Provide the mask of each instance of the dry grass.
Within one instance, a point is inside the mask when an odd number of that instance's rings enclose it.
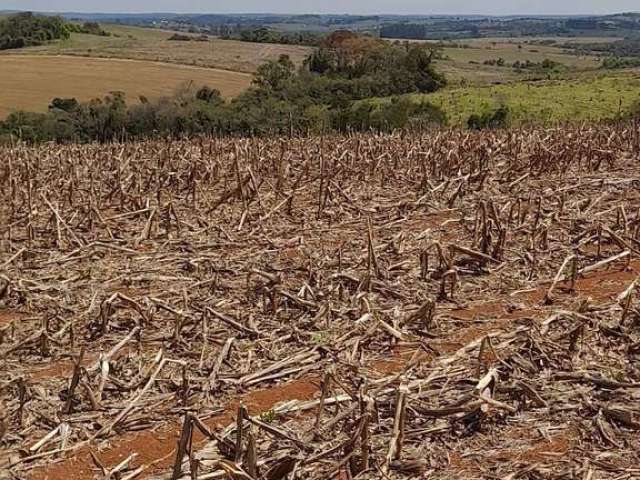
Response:
[[[458,40],[457,43],[466,43],[475,46],[484,46],[490,44],[520,44],[545,41],[553,41],[560,45],[565,44],[579,44],[602,43],[611,43],[620,40],[620,37],[608,36],[575,37],[557,36],[546,36],[519,37],[490,37],[471,39]]]
[[[124,91],[131,100],[141,95],[151,98],[171,94],[183,83],[191,81],[218,89],[227,97],[235,96],[248,87],[251,81],[251,75],[263,62],[276,59],[283,54],[288,55],[299,65],[312,49],[308,47],[252,43],[212,39],[208,42],[185,42],[167,40],[175,33],[160,30],[112,25],[104,27],[115,35],[106,37],[73,33],[70,39],[36,47],[0,52],[0,119],[15,110],[43,111],[53,97],[74,97],[80,100],[95,98],[114,90]],[[135,64],[126,60],[136,60]]]
[[[172,141],[107,145],[15,147],[0,150],[0,294],[0,470],[31,480],[85,480],[89,478],[248,478],[285,479],[293,469],[304,479],[515,478],[638,478],[640,315],[637,280],[640,267],[639,125],[621,124],[577,128],[470,133],[462,131],[330,138]]]
[[[15,110],[40,111],[46,110],[49,103],[54,97],[74,97],[79,100],[87,100],[105,95],[111,91],[124,91],[130,101],[136,101],[140,95],[152,98],[169,95],[182,85],[192,81],[197,85],[207,85],[221,91],[224,96],[231,97],[238,94],[248,87],[252,78],[250,74],[203,68],[164,64],[145,61],[135,61],[111,59],[95,59],[72,57],[33,56],[0,56],[0,119]]]
[[[308,55],[311,49],[307,47],[269,44],[261,44],[211,38],[209,42],[194,42],[168,41],[174,33],[160,30],[109,25],[104,25],[105,29],[118,36],[102,37],[91,35],[73,34],[70,39],[39,47],[35,47],[4,53],[6,55],[26,54],[63,55],[144,60],[172,63],[253,73],[259,65],[268,60],[275,60],[282,54],[288,54],[296,64],[300,64]]]
[[[594,56],[580,56],[566,53],[561,49],[554,47],[538,45],[532,45],[503,42],[499,43],[478,44],[469,48],[445,48],[443,52],[457,62],[467,62],[474,61],[482,63],[487,60],[502,58],[509,64],[519,61],[524,63],[527,59],[532,62],[539,63],[546,59],[554,61],[577,70],[588,70],[600,67],[600,60]]]
[[[557,37],[523,37],[521,38],[490,38],[457,40],[453,43],[467,46],[467,48],[443,48],[443,54],[448,58],[437,62],[438,68],[448,75],[453,82],[463,81],[468,84],[479,85],[497,82],[509,82],[523,80],[530,76],[527,72],[519,73],[510,68],[487,65],[482,64],[488,60],[495,60],[502,58],[509,64],[528,61],[538,63],[546,59],[559,63],[568,68],[564,76],[574,76],[597,70],[600,65],[600,59],[596,56],[577,56],[559,46],[565,43],[607,42],[613,41],[610,37],[575,38]],[[555,40],[557,45],[541,45],[530,43],[545,40]],[[438,43],[433,40],[426,43]],[[533,76],[540,76],[539,72]]]

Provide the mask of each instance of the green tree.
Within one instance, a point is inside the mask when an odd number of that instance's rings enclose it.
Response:
[[[295,66],[288,55],[282,54],[277,61],[270,61],[258,67],[253,83],[260,88],[269,89],[276,91],[284,89],[287,84],[294,76],[295,70]]]
[[[49,110],[61,110],[66,112],[70,112],[77,109],[79,105],[78,101],[74,98],[54,98],[49,106]]]

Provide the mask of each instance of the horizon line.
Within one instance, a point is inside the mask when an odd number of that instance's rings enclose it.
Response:
[[[0,12],[18,13],[27,12],[42,14],[71,14],[94,15],[231,15],[259,15],[320,16],[384,16],[395,17],[412,16],[435,17],[469,17],[474,16],[499,17],[591,17],[633,14],[640,14],[640,10],[636,11],[612,11],[605,13],[506,13],[502,14],[492,13],[479,13],[475,12],[467,13],[389,13],[381,12],[377,13],[315,12],[296,13],[288,12],[249,11],[245,12],[179,11],[121,11],[107,12],[103,11],[59,10],[7,9]]]

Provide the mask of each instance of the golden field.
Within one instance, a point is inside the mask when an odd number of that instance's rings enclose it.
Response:
[[[209,41],[204,42],[196,41],[187,42],[168,40],[175,32],[156,29],[104,24],[104,29],[110,32],[113,36],[105,37],[83,34],[72,34],[69,39],[50,43],[42,46],[6,51],[0,55],[69,55],[86,57],[131,59],[153,61],[253,73],[259,65],[269,60],[277,60],[281,54],[289,55],[294,62],[299,65],[313,49],[303,46],[253,43],[209,37]]]
[[[81,101],[103,96],[112,91],[121,91],[125,93],[129,101],[136,100],[142,95],[150,99],[170,95],[182,86],[191,82],[198,86],[205,85],[218,89],[226,97],[231,97],[240,93],[250,85],[252,75],[247,73],[146,61],[115,59],[87,58],[69,56],[3,55],[0,60],[0,119],[15,110],[44,111],[54,97],[73,97]]]

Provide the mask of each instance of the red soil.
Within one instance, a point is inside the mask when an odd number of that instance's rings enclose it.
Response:
[[[406,361],[400,358],[395,359],[387,360],[382,360],[376,361],[374,366],[374,370],[383,374],[392,374],[396,373],[401,370],[405,365]]]
[[[495,317],[499,319],[514,320],[534,316],[538,314],[536,310],[527,308],[523,309],[512,309],[505,300],[496,300],[494,301],[474,304],[464,308],[453,310],[450,315],[454,318],[462,320],[473,320],[479,318]]]
[[[431,213],[408,220],[404,225],[414,230],[423,231],[429,228],[434,228],[439,227],[448,220],[456,218],[456,213],[455,209],[450,211],[443,211]]]
[[[546,440],[540,441],[524,452],[517,455],[516,458],[524,462],[532,463],[549,461],[550,458],[554,456],[558,456],[566,454],[571,448],[572,442],[567,438],[563,436],[552,437],[549,441]]]
[[[57,378],[70,377],[73,371],[74,363],[70,358],[51,362],[43,363],[44,368],[31,371],[28,376],[33,380],[45,380],[49,378]]]
[[[459,452],[453,452],[449,454],[449,467],[458,472],[471,471],[478,472],[478,466],[476,461],[471,460],[467,459],[463,459]]]
[[[149,466],[140,479],[167,469],[173,464],[176,445],[179,438],[181,425],[173,424],[155,430],[129,434],[119,439],[116,446],[107,448],[98,455],[102,463],[107,466],[115,465],[134,452],[139,455],[132,466],[145,465]],[[240,402],[244,403],[253,415],[271,410],[278,403],[293,399],[310,400],[317,396],[319,387],[310,380],[303,379],[286,383],[267,389],[250,392],[227,405],[223,413],[206,421],[206,425],[211,428],[221,428],[233,422]],[[481,326],[474,326],[464,329],[448,341],[434,342],[434,346],[444,353],[452,353],[465,345],[486,335],[497,328],[508,325],[513,320],[540,315],[535,309],[510,310],[506,302],[492,301],[453,311],[453,317],[463,320],[471,320],[481,317],[497,317],[495,321]],[[631,281],[637,277],[636,269],[640,269],[640,261],[631,262],[631,269],[623,271],[597,272],[579,280],[576,285],[576,294],[589,296],[597,300],[604,300],[617,294]],[[88,447],[79,450],[76,455],[48,468],[41,467],[32,472],[31,480],[80,480],[93,477],[94,469]],[[571,442],[564,437],[556,437],[550,441],[539,442],[523,452],[504,451],[506,457],[530,461],[547,461],[550,455],[566,453],[571,447]],[[374,368],[382,373],[392,374],[401,370],[410,352],[398,352],[399,358],[376,362]],[[475,468],[475,462],[464,460],[455,452],[450,455],[450,466],[457,470],[471,470]],[[528,292],[519,296],[532,304],[540,304],[548,287],[543,286],[532,292]],[[202,437],[198,432],[193,440],[203,442]],[[489,352],[486,361],[491,362],[493,357]],[[555,294],[563,291],[561,285]]]
[[[0,327],[2,327],[9,324],[13,321],[16,321],[20,319],[23,315],[14,311],[8,310],[0,310]]]
[[[150,430],[128,434],[118,440],[117,445],[105,449],[96,455],[102,464],[108,467],[112,467],[136,452],[138,456],[131,466],[146,465],[150,467],[138,478],[143,478],[165,470],[173,465],[176,447],[181,431],[181,425],[173,424],[161,428],[154,431]],[[247,393],[238,400],[230,402],[223,413],[204,422],[210,428],[222,428],[233,422],[240,402],[247,406],[250,414],[254,415],[271,410],[278,403],[289,400],[311,400],[318,394],[318,387],[309,380],[298,380],[275,386],[271,388]],[[33,480],[82,480],[93,478],[95,468],[90,455],[90,447],[85,447],[76,452],[74,457],[68,457],[58,464],[35,469],[29,478]],[[205,439],[197,431],[193,441],[199,443]]]
[[[638,277],[640,269],[640,260],[630,261],[629,269],[624,269],[625,263],[619,264],[609,268],[615,268],[608,271],[597,271],[577,280],[573,294],[568,292],[569,286],[569,282],[562,282],[558,284],[552,295],[556,297],[571,295],[575,297],[590,298],[596,301],[604,301],[612,299],[634,280]],[[522,294],[522,298],[533,304],[540,304],[543,300],[550,285],[550,283],[533,291]]]

